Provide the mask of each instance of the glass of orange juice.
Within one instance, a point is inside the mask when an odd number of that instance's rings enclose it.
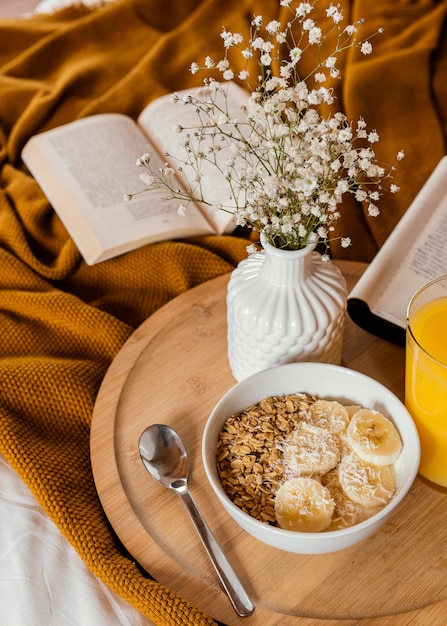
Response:
[[[447,487],[447,276],[442,276],[426,285],[416,292],[409,304],[407,311],[405,394],[405,404],[415,422],[419,434],[421,446],[421,457],[419,473],[428,480],[443,487]]]

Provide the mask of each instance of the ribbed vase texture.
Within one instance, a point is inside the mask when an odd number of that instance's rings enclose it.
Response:
[[[227,298],[228,352],[230,367],[237,382],[259,371],[284,363],[300,361],[312,361],[340,364],[341,357],[344,321],[347,297],[346,282],[339,269],[331,262],[323,261],[321,255],[313,250],[315,246],[309,246],[302,250],[292,251],[278,249],[263,241],[263,251],[253,254],[241,262],[232,273],[228,286]]]

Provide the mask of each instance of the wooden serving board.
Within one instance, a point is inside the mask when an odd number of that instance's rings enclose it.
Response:
[[[92,466],[97,489],[106,514],[118,536],[131,554],[151,575],[218,620],[230,626],[307,626],[361,623],[374,625],[447,624],[447,513],[445,492],[433,488],[417,478],[410,492],[392,518],[376,534],[354,547],[326,555],[297,555],[270,548],[242,531],[221,507],[207,482],[201,460],[201,436],[208,415],[222,394],[235,383],[227,363],[225,294],[228,275],[206,283],[173,300],[143,323],[128,340],[112,364],[101,386],[94,412],[91,435]],[[137,446],[141,432],[151,423],[165,423],[174,427],[184,439],[191,462],[190,487],[193,497],[257,607],[249,618],[237,617],[221,587],[179,498],[156,483],[146,472],[140,460]],[[404,385],[404,349],[369,335],[347,319],[342,364],[374,377],[403,399]],[[365,267],[360,263],[339,262],[351,289]]]

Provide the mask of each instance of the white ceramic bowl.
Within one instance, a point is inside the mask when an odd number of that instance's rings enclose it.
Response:
[[[218,402],[208,419],[203,433],[202,454],[206,475],[219,501],[230,516],[246,531],[269,546],[295,553],[314,554],[333,552],[352,546],[378,530],[395,510],[410,488],[417,474],[420,455],[420,446],[417,431],[410,415],[400,400],[383,385],[367,376],[344,367],[318,363],[292,363],[256,373],[232,387]],[[379,512],[367,520],[346,529],[316,533],[295,532],[281,529],[261,522],[245,513],[234,504],[225,493],[218,476],[215,457],[218,435],[226,419],[233,414],[241,411],[268,396],[290,394],[304,391],[324,399],[337,400],[345,404],[358,404],[381,412],[392,420],[399,431],[403,444],[402,450],[395,465],[396,479],[396,492],[392,500]]]

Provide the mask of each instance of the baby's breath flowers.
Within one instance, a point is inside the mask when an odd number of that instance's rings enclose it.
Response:
[[[343,197],[350,192],[372,218],[379,215],[378,202],[386,189],[393,194],[399,190],[393,179],[393,171],[404,153],[398,152],[395,165],[385,166],[377,161],[374,147],[380,139],[376,130],[369,131],[363,118],[351,123],[343,113],[336,111],[333,90],[326,84],[341,77],[337,63],[342,52],[353,46],[366,55],[372,52],[371,38],[362,41],[356,37],[362,21],[344,26],[344,18],[340,5],[330,4],[325,11],[331,25],[330,32],[325,35],[312,16],[317,0],[296,3],[292,0],[280,0],[281,9],[289,13],[285,25],[276,19],[265,24],[260,14],[253,17],[247,42],[241,34],[223,30],[221,34],[224,48],[223,58],[216,62],[207,55],[202,66],[194,62],[190,69],[192,73],[207,71],[202,87],[185,95],[174,94],[173,101],[193,109],[195,123],[175,126],[183,156],[177,156],[162,168],[153,172],[150,156],[146,153],[136,163],[147,170],[140,176],[146,189],[165,188],[172,197],[180,200],[179,213],[184,215],[190,202],[197,202],[234,214],[235,223],[262,232],[268,242],[278,248],[299,249],[314,241],[329,242],[342,208]],[[228,81],[244,82],[248,89],[246,105],[234,115],[228,100]],[[205,180],[217,176],[227,179],[228,193],[217,200],[207,196]],[[316,51],[317,64],[302,77],[301,64],[305,56]],[[230,55],[238,54],[235,69],[230,61]],[[340,240],[343,247],[351,245],[348,236]],[[330,53],[325,52],[329,41],[335,41]],[[180,189],[177,180],[183,181]]]

